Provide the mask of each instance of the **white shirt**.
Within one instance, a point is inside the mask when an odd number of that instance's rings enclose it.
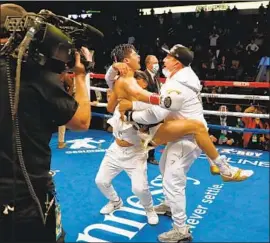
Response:
[[[200,81],[197,76],[190,67],[186,67],[178,71],[172,78],[167,78],[165,84],[161,87],[160,94],[166,96],[170,93],[171,90],[177,90],[182,99],[179,100],[179,111],[172,111],[162,108],[158,106],[154,105],[149,106],[148,104],[144,105],[142,103],[137,101],[133,102],[134,106],[134,110],[141,110],[142,111],[134,111],[132,115],[133,120],[138,123],[143,124],[153,124],[158,123],[162,121],[166,118],[179,119],[184,118],[191,119],[195,119],[201,121],[207,128],[207,124],[204,118],[203,113],[203,108],[202,103],[200,97],[200,92],[201,88]],[[143,106],[144,106],[145,110],[142,110]]]
[[[217,40],[219,37],[219,35],[215,34],[217,35],[212,35],[208,38],[210,38],[210,46],[216,46],[217,44]]]
[[[135,40],[135,37],[134,36],[130,36],[128,39],[128,44],[134,44]]]
[[[249,49],[254,52],[258,51],[259,49],[259,48],[255,43],[251,43],[246,46],[246,50],[250,50]]]

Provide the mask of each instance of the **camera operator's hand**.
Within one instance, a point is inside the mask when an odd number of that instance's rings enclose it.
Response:
[[[113,68],[119,72],[121,76],[124,76],[128,73],[129,69],[128,65],[126,63],[116,62],[118,63],[114,63],[112,66]]]
[[[91,62],[93,62],[93,59],[94,51],[91,51],[87,48],[83,46],[81,48],[81,54],[85,57],[86,61]]]
[[[74,72],[76,76],[79,75],[86,75],[85,67],[84,66],[81,62],[81,57],[79,53],[80,52],[75,52],[75,61]]]

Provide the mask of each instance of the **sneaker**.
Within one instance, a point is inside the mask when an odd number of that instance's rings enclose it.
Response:
[[[224,182],[229,182],[233,181],[236,182],[243,181],[247,179],[253,175],[255,173],[251,170],[243,170],[237,167],[231,166],[227,161],[227,160],[226,156],[220,156],[219,166],[220,172],[220,174]]]
[[[165,202],[162,202],[162,203],[156,206],[154,206],[154,208],[155,212],[159,215],[165,215],[171,217],[172,215],[170,207],[165,204]]]
[[[121,198],[120,197],[119,201],[109,201],[100,211],[100,213],[105,215],[108,214],[109,214],[118,209],[122,207],[123,206],[123,202]]]
[[[148,224],[153,225],[155,225],[159,223],[159,219],[157,214],[154,209],[154,208],[149,209],[151,210],[146,210],[146,213]]]
[[[187,242],[191,242],[192,240],[192,236],[189,230],[189,228],[190,227],[186,226],[180,228],[175,226],[172,227],[174,228],[169,231],[163,233],[158,236],[158,240],[161,242],[167,242],[176,243],[180,242],[182,243]]]

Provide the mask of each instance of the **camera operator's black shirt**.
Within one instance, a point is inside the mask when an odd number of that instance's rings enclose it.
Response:
[[[51,151],[49,144],[52,134],[56,131],[58,126],[66,124],[73,116],[77,110],[78,104],[63,88],[59,78],[59,74],[51,72],[38,65],[22,64],[20,96],[18,114],[22,147],[25,164],[33,186],[37,194],[43,194],[49,190],[52,185],[51,179],[49,175],[51,160]],[[13,199],[13,191],[14,183],[13,166],[14,164],[12,152],[12,127],[11,112],[8,93],[6,60],[0,56],[0,152],[0,205],[7,203]],[[16,199],[30,197],[18,160],[16,160]],[[11,72],[15,77],[15,61]]]

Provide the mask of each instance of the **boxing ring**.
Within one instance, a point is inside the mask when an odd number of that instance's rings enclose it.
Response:
[[[103,216],[99,212],[100,208],[107,203],[107,199],[101,194],[95,184],[95,177],[107,148],[109,147],[113,140],[112,134],[108,132],[99,130],[88,130],[90,131],[77,133],[68,131],[66,135],[67,148],[61,150],[57,149],[57,133],[53,137],[50,144],[53,151],[52,164],[52,171],[57,187],[58,196],[61,202],[63,225],[67,233],[66,242],[157,242],[157,236],[171,228],[171,219],[165,216],[160,216],[160,223],[156,226],[151,226],[147,224],[145,213],[138,201],[137,197],[132,194],[130,181],[126,174],[122,173],[114,179],[113,183],[115,188],[124,202],[124,207],[110,215]],[[255,173],[249,180],[239,183],[224,183],[219,176],[210,175],[209,165],[206,157],[203,153],[195,162],[188,173],[187,193],[187,212],[188,218],[187,222],[191,228],[194,242],[269,242],[269,152],[265,151],[245,149],[225,146],[216,146],[221,154],[226,155],[230,163],[245,169],[252,169]],[[163,201],[162,182],[158,167],[148,163],[148,176],[150,189],[155,205]],[[204,86],[215,86],[219,85],[250,88],[270,88],[269,83],[255,83],[206,81]],[[233,99],[260,100],[270,101],[268,96],[215,94],[202,93],[202,97],[220,98],[224,97]],[[265,119],[269,119],[269,114],[263,114],[211,111],[205,110],[204,114],[218,116],[223,115],[241,117],[251,117]],[[261,134],[269,134],[269,129],[253,129],[214,125],[209,124],[209,128],[221,130],[235,131],[244,133],[249,132]],[[93,117],[108,118],[112,115],[92,112]],[[164,146],[158,146],[156,150],[156,158],[159,159],[163,151]],[[106,92],[107,88],[91,87],[92,90]],[[106,107],[106,103],[97,103],[96,107]],[[96,78],[104,78],[104,75],[92,74]]]

